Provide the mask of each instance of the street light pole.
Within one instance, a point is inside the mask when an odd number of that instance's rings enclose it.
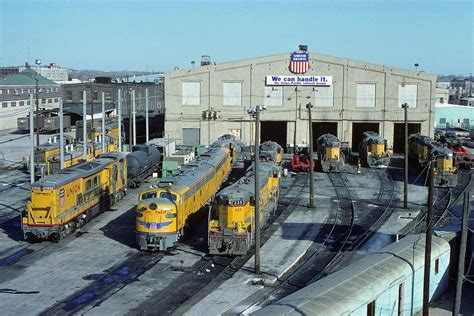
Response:
[[[423,293],[423,316],[429,316],[430,282],[431,260],[432,229],[433,205],[434,178],[434,168],[435,160],[432,159],[430,163],[429,174],[428,203],[427,213],[426,220],[426,228],[425,251],[424,276]]]
[[[39,146],[40,144],[40,133],[39,114],[39,80],[36,75],[35,79],[36,83],[36,96],[35,100],[36,106],[36,114],[35,118],[36,132],[36,145]]]
[[[404,123],[405,131],[404,152],[405,150],[404,157],[404,209],[408,209],[408,116],[407,111],[409,107],[407,103],[402,104],[402,106],[404,110]]]
[[[266,107],[257,105],[255,109],[250,108],[247,112],[251,117],[255,118],[256,122],[255,133],[255,152],[254,157],[255,191],[255,212],[254,216],[255,238],[255,266],[254,271],[256,275],[260,275],[260,199],[259,176],[259,157],[260,135],[260,111],[266,109]]]
[[[311,102],[306,105],[307,110],[308,108],[309,120],[309,152],[310,150],[309,156],[310,160],[309,181],[310,186],[309,207],[312,208],[314,207],[314,180],[313,159],[313,141],[312,120],[312,110],[310,110],[314,107],[312,106]]]

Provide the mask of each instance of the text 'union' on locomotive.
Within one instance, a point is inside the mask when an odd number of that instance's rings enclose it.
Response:
[[[359,155],[361,162],[372,168],[386,168],[390,164],[390,160],[391,154],[387,149],[387,143],[385,139],[374,132],[370,131],[367,131],[362,134],[362,140],[359,146]]]
[[[40,180],[33,183],[31,190],[31,200],[27,202],[25,214],[22,218],[22,228],[25,239],[49,239],[57,241],[76,230],[100,212],[109,209],[110,205],[114,203],[125,195],[127,179],[127,165],[125,155],[121,153],[109,153],[92,161],[80,163],[72,167],[64,169],[53,175],[47,176]]]
[[[230,255],[245,255],[250,248],[254,243],[254,234],[255,205],[257,202],[255,199],[255,172],[252,165],[247,171],[246,175],[237,182],[219,192],[216,197],[214,206],[211,210],[209,225],[209,250],[210,254]],[[279,178],[280,170],[273,161],[260,163],[259,178],[259,186],[260,198],[258,202],[260,207],[259,222],[262,228],[268,221],[270,214],[276,210],[278,204],[279,186]]]
[[[232,158],[234,155],[228,147],[209,148],[209,150],[191,162],[183,166],[179,173],[171,177],[161,179],[151,188],[140,194],[136,211],[136,240],[141,250],[165,250],[173,246],[183,234],[185,225],[190,216],[198,211],[207,203],[211,201],[231,171]]]
[[[450,149],[435,141],[429,137],[417,133],[409,136],[409,158],[417,165],[424,168],[432,163],[434,164],[434,187],[455,187],[457,184],[457,179],[458,175],[457,170],[454,166],[453,155]]]
[[[318,161],[323,172],[339,172],[344,165],[345,157],[341,150],[341,143],[339,139],[335,136],[331,134],[324,134],[317,139],[317,151]]]

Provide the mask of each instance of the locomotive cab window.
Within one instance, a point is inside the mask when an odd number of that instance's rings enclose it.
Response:
[[[161,192],[160,194],[160,198],[162,198],[167,199],[173,203],[176,203],[177,196],[176,195],[169,192]]]
[[[157,197],[157,193],[155,192],[146,192],[141,195],[141,200],[143,200],[155,198]]]

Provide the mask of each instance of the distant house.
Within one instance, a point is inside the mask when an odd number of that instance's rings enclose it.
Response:
[[[36,101],[35,87],[38,80],[38,96],[40,109],[51,109],[59,107],[59,103],[61,98],[61,93],[59,84],[42,76],[30,68],[18,73],[8,75],[5,80],[0,80],[0,130],[17,128],[17,119],[21,117],[26,117],[29,113],[30,99],[30,95],[33,95]]]
[[[474,129],[474,107],[470,106],[457,105],[453,104],[445,104],[435,103],[435,128],[443,129],[448,128],[459,127],[467,129]]]

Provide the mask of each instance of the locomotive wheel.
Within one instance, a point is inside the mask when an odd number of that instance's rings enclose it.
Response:
[[[28,243],[34,243],[38,242],[38,238],[33,234],[31,233],[27,233],[25,238]]]
[[[58,243],[60,241],[61,237],[59,233],[54,233],[52,234],[51,234],[49,238],[51,242],[56,243]]]

